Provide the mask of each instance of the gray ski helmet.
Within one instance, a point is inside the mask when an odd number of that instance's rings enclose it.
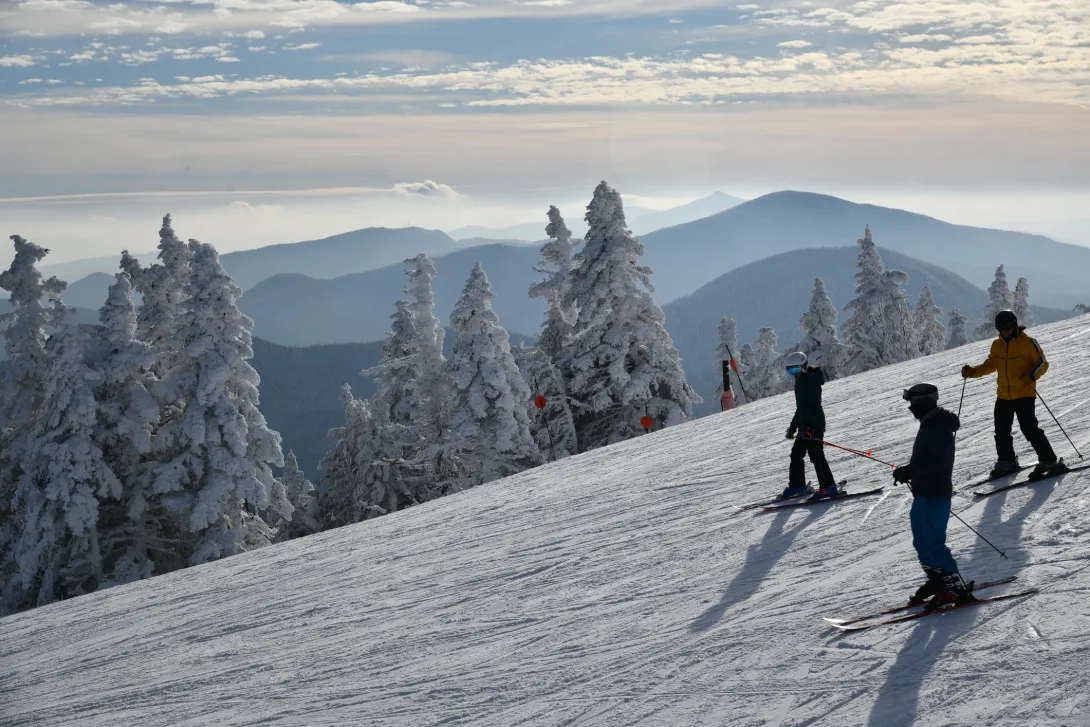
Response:
[[[1016,314],[1010,310],[1002,310],[996,314],[994,323],[997,331],[1001,331],[1008,327],[1012,328],[1016,328],[1018,324],[1018,320]]]
[[[929,399],[937,406],[939,395],[938,389],[934,384],[923,382],[914,385],[910,388],[903,391],[903,399],[911,403],[920,399]]]
[[[784,362],[785,368],[798,367],[804,368],[807,366],[808,358],[804,352],[798,351],[787,355]]]

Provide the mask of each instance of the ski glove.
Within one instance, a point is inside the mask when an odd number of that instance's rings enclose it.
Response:
[[[908,483],[911,481],[912,477],[911,469],[907,464],[894,469],[892,474],[896,482],[901,483]]]
[[[786,432],[786,439],[791,440],[795,438],[795,436],[796,430],[792,428],[788,428]]]
[[[962,378],[970,378],[972,371],[972,367],[968,365],[964,365],[961,370]]]

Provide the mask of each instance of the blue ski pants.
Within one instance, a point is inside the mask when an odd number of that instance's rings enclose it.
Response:
[[[940,498],[915,496],[910,511],[910,520],[913,542],[921,564],[924,568],[941,568],[947,573],[957,573],[958,568],[950,550],[946,544],[947,527],[951,510],[951,498]]]

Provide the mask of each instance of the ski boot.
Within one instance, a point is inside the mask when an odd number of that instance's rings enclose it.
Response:
[[[938,592],[925,604],[925,610],[932,610],[950,606],[967,604],[977,600],[973,593],[974,582],[965,583],[959,573],[944,573],[941,583],[938,588]]]
[[[1029,475],[1029,480],[1035,480],[1058,475],[1070,470],[1061,458],[1049,463],[1039,463]]]
[[[809,488],[805,485],[793,485],[787,487],[780,496],[780,499],[788,499],[798,497],[807,493]]]
[[[990,477],[996,478],[1019,471],[1022,467],[1016,458],[1013,460],[998,460],[991,470]]]
[[[929,599],[938,594],[941,589],[945,574],[942,568],[929,568],[925,567],[923,570],[928,580],[917,589],[915,593],[909,598],[909,606],[915,606],[925,603]]]
[[[810,496],[809,501],[817,501],[829,499],[836,497],[839,493],[838,486],[834,483],[820,488]]]

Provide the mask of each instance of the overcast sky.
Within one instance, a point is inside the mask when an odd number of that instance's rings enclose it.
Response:
[[[699,0],[485,0],[352,2],[337,0],[6,0],[0,3],[0,218],[5,236],[17,232],[53,248],[57,260],[154,246],[159,216],[173,211],[180,234],[204,238],[224,251],[323,235],[370,225],[499,226],[534,220],[552,203],[570,205],[569,216],[578,218],[596,182],[604,178],[643,207],[667,207],[718,189],[744,198],[790,187],[908,208],[958,222],[1027,229],[1090,245],[1090,4],[1085,0],[892,0],[732,3]]]

